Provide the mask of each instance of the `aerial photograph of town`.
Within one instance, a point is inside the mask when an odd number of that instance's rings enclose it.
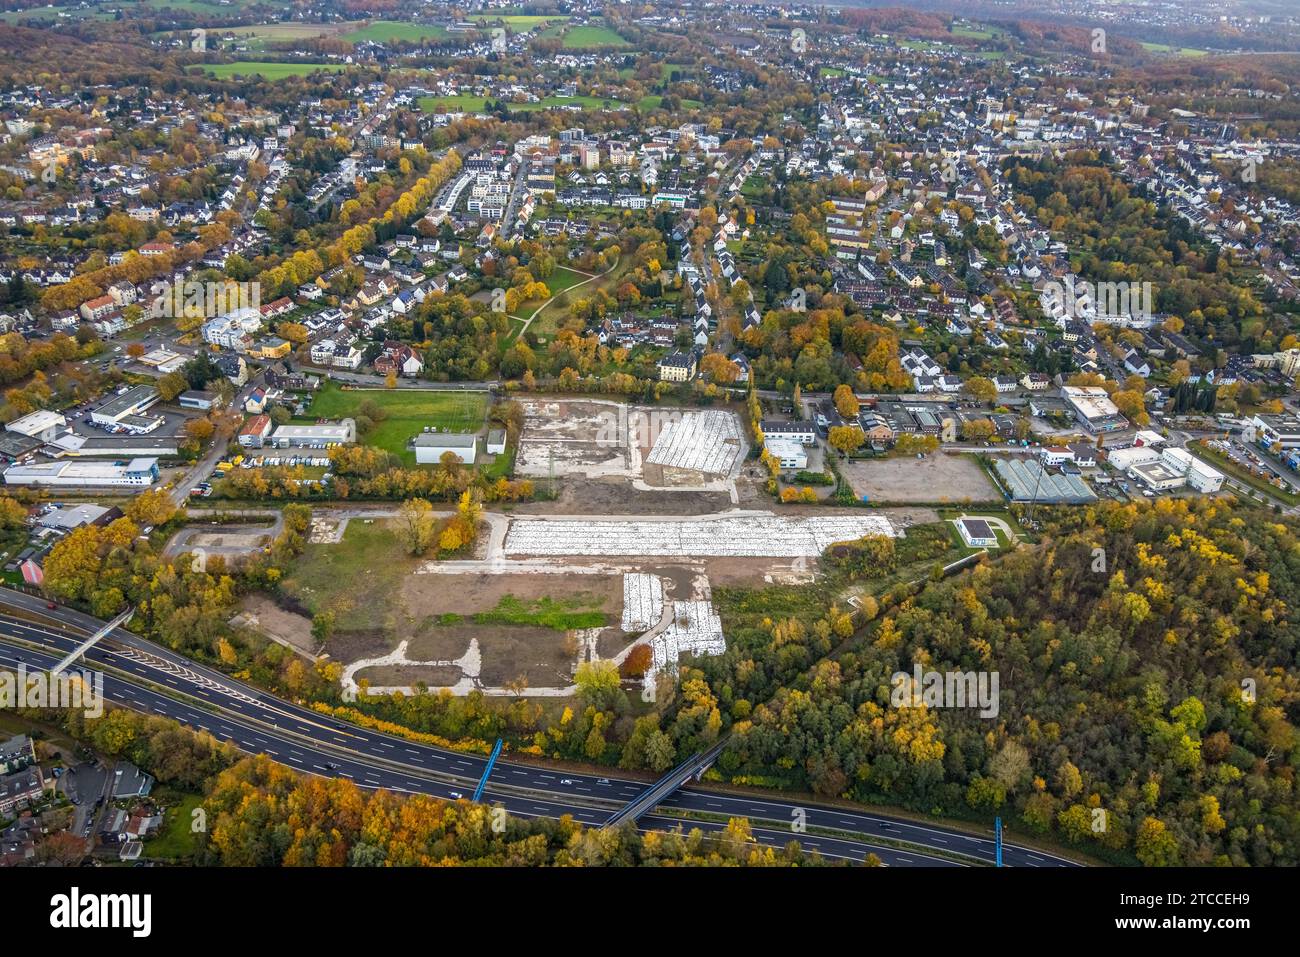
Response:
[[[1260,926],[1271,876],[1300,858],[1300,0],[944,0],[819,3],[662,0],[0,0],[0,895],[21,923],[147,938],[167,893],[247,868],[249,887],[319,907],[319,886],[274,878],[280,868],[343,869],[350,895],[390,886],[374,868],[514,872],[618,870],[654,893],[716,893],[662,875],[799,871],[785,882],[883,895],[934,888],[1034,901],[1092,886],[1097,930],[1241,931]]]

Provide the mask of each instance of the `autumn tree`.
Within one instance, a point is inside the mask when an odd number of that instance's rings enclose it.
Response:
[[[840,415],[848,422],[852,422],[857,419],[860,409],[860,403],[850,386],[841,383],[834,391],[833,400],[836,408]]]
[[[848,455],[860,448],[865,443],[865,435],[861,428],[855,426],[836,426],[831,428],[828,433],[828,440],[831,446],[837,450],[843,455]]]
[[[423,555],[435,540],[436,528],[436,519],[433,512],[433,506],[426,499],[414,498],[405,501],[398,507],[396,521],[399,538],[407,552],[413,555]]]
[[[140,493],[126,506],[125,515],[140,526],[158,526],[166,523],[176,513],[176,508],[169,494],[161,488],[151,488]]]

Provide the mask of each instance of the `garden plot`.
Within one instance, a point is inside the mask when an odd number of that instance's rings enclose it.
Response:
[[[655,674],[662,669],[675,667],[683,654],[702,655],[722,655],[726,649],[720,618],[709,601],[674,601],[674,618],[667,628],[651,640],[653,661],[645,679],[648,687],[653,682]]]
[[[693,411],[665,414],[653,409],[646,417],[653,423],[659,417],[665,422],[653,437],[653,444],[645,464],[662,470],[662,476],[653,476],[654,468],[646,468],[647,480],[659,478],[667,484],[693,474],[703,480],[717,480],[731,475],[747,449],[737,417],[731,412],[719,410]]]
[[[888,518],[880,515],[791,517],[768,515],[729,515],[716,518],[602,521],[519,518],[512,521],[503,545],[506,555],[543,556],[665,556],[682,558],[747,556],[780,558],[817,557],[832,544],[872,535],[894,536],[898,535]]]
[[[657,624],[663,614],[664,604],[663,583],[657,575],[640,573],[628,573],[623,576],[624,594],[624,601],[621,627],[624,632],[643,632]]]

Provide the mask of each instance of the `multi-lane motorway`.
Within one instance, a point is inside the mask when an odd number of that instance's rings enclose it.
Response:
[[[305,773],[349,778],[359,786],[458,799],[472,794],[487,758],[425,745],[365,729],[280,699],[119,628],[90,650],[76,667],[103,672],[107,701],[145,713],[162,715],[230,742],[247,753],[262,754]],[[671,794],[637,823],[642,830],[670,829],[681,824],[708,832],[722,829],[728,817],[748,817],[758,842],[780,848],[793,839],[829,859],[860,861],[871,852],[890,866],[960,866],[960,858],[989,863],[994,859],[993,839],[892,817],[835,807],[725,793],[694,785]],[[597,826],[650,787],[646,782],[614,776],[605,777],[506,760],[497,763],[482,800],[522,817],[559,817],[567,814],[584,825]],[[0,591],[0,668],[48,669],[104,623],[64,606],[49,610],[43,600],[7,589]],[[1003,844],[1004,865],[1038,867],[1075,866],[1072,862],[1039,850]],[[39,622],[5,613],[17,609],[45,620]],[[795,832],[796,821],[805,823],[808,831]]]

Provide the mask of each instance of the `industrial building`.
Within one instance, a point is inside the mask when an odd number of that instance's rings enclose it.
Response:
[[[52,441],[67,425],[66,417],[58,412],[46,410],[37,410],[5,424],[5,430],[47,442]]]
[[[1116,431],[1128,427],[1128,421],[1119,411],[1105,390],[1099,387],[1080,387],[1066,386],[1061,389],[1063,399],[1079,423],[1091,432],[1095,433]]]
[[[800,442],[790,439],[776,438],[767,440],[765,448],[778,462],[782,469],[789,469],[802,470],[807,468],[808,459],[805,447]]]
[[[91,412],[91,418],[94,423],[104,426],[125,425],[136,431],[148,431],[148,427],[143,427],[148,420],[142,420],[141,414],[160,400],[158,389],[145,385],[136,386],[113,398]]]
[[[356,439],[355,423],[349,418],[336,423],[330,423],[311,425],[288,424],[277,427],[271,435],[270,445],[275,448],[312,448],[321,449],[340,444],[353,444]]]
[[[417,463],[424,464],[439,464],[444,454],[450,452],[459,458],[462,464],[474,464],[476,458],[477,440],[474,435],[457,435],[433,432],[424,432],[415,436],[412,443]]]
[[[1185,477],[1172,469],[1162,461],[1155,461],[1134,465],[1128,472],[1130,477],[1140,482],[1153,492],[1160,492],[1171,491],[1186,484]]]
[[[123,465],[105,462],[59,460],[54,462],[11,466],[4,472],[5,483],[11,485],[95,487],[118,486],[146,487],[155,483],[159,477],[157,458],[135,458]]]
[[[1145,485],[1153,492],[1168,491],[1185,486],[1203,494],[1211,494],[1220,490],[1224,481],[1224,475],[1181,448],[1171,447],[1163,450],[1156,459],[1146,459],[1130,466],[1128,474]],[[1143,451],[1152,451],[1144,447]]]
[[[1252,420],[1260,443],[1276,451],[1300,448],[1300,419],[1293,415],[1275,414],[1256,414]]]
[[[68,431],[51,442],[45,454],[60,458],[67,456],[131,458],[148,457],[175,457],[179,451],[178,437],[174,436],[121,435],[88,436]]]

